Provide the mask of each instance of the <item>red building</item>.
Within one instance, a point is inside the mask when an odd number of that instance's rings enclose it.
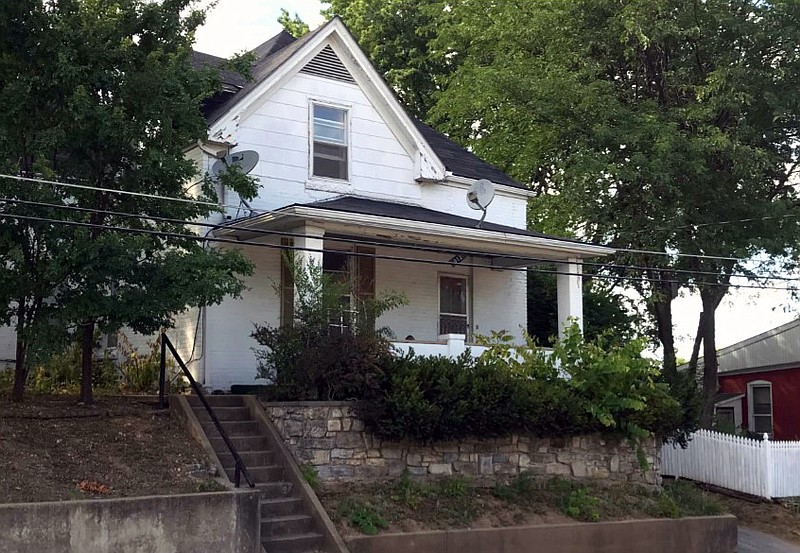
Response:
[[[719,367],[719,394],[716,405],[717,424],[760,434],[768,433],[773,440],[800,440],[800,319],[783,325],[718,351]]]

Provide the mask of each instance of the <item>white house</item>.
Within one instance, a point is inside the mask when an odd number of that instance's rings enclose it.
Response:
[[[559,319],[582,318],[581,259],[609,254],[611,249],[525,230],[529,190],[406,113],[338,17],[298,40],[283,32],[256,48],[251,82],[222,70],[223,90],[205,105],[210,139],[187,152],[208,172],[218,157],[246,150],[256,150],[260,159],[251,174],[260,181],[259,197],[245,204],[230,190],[219,191],[227,212],[210,222],[227,226],[212,232],[216,238],[269,246],[218,244],[214,247],[239,247],[257,267],[242,298],[187,313],[170,333],[198,379],[211,389],[227,389],[233,384],[255,384],[254,340],[250,336],[255,322],[277,324],[291,316],[293,293],[279,247],[291,245],[303,256],[358,283],[355,293],[370,294],[385,288],[404,292],[410,303],[386,314],[377,323],[392,329],[400,347],[412,346],[420,353],[457,353],[475,335],[503,329],[519,337],[526,325],[526,267],[545,261],[557,263],[563,273],[558,276]],[[481,178],[493,182],[497,194],[479,228],[481,212],[470,209],[465,196],[470,185]],[[216,67],[225,60],[197,52],[194,65]]]

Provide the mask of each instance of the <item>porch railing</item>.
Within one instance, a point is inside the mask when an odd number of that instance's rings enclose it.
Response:
[[[159,381],[159,404],[160,408],[166,408],[165,390],[166,386],[166,353],[168,348],[193,390],[214,424],[234,460],[234,487],[240,487],[242,475],[249,486],[253,488],[254,484],[242,459],[206,398],[204,393],[188,369],[166,334],[162,332],[160,336],[161,342],[161,351]]]

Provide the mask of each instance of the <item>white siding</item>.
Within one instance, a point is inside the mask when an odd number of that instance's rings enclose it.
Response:
[[[466,195],[467,190],[463,187],[438,184],[428,184],[423,187],[422,191],[421,206],[426,208],[475,219],[477,225],[482,215],[481,211],[471,209],[467,204]],[[527,203],[524,199],[508,196],[498,192],[487,210],[486,221],[519,228],[526,228],[527,222]]]
[[[265,381],[256,381],[256,364],[252,348],[259,346],[250,336],[254,329],[254,323],[268,323],[274,325],[279,324],[280,302],[272,285],[280,280],[280,255],[278,250],[258,247],[244,247],[247,257],[256,264],[254,275],[246,279],[247,290],[243,292],[241,299],[227,299],[218,305],[208,306],[206,315],[207,327],[205,347],[206,386],[212,389],[229,389],[232,384],[257,384]]]
[[[0,369],[1,369],[7,366],[12,366],[16,356],[16,335],[14,329],[9,326],[0,326]]]
[[[414,158],[405,151],[398,140],[359,87],[355,85],[298,73],[282,88],[274,93],[252,114],[239,123],[239,140],[236,150],[251,149],[259,153],[259,163],[252,174],[258,177],[262,186],[259,196],[250,203],[255,209],[273,209],[296,203],[307,203],[334,196],[337,191],[377,198],[418,201],[420,197],[420,186],[414,181]],[[349,116],[349,133],[350,177],[348,182],[310,177],[310,107],[313,101],[329,102],[347,108]]]
[[[474,334],[488,335],[493,330],[505,330],[521,340],[521,327],[526,326],[526,285],[523,272],[514,271],[497,271],[448,265],[417,263],[393,260],[377,259],[376,264],[376,291],[390,289],[402,292],[408,297],[409,304],[387,313],[378,320],[378,326],[388,326],[400,341],[410,335],[420,341],[435,341],[438,337],[439,295],[439,276],[443,274],[461,275],[470,278],[469,287],[471,298],[470,313]],[[427,260],[447,261],[449,257],[443,255],[415,253],[414,257]],[[399,255],[398,250],[378,249],[378,254]],[[469,257],[465,262],[470,263]]]

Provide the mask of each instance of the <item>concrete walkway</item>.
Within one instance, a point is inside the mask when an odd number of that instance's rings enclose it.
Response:
[[[800,553],[800,547],[775,537],[739,525],[738,530],[738,544],[737,553]]]

